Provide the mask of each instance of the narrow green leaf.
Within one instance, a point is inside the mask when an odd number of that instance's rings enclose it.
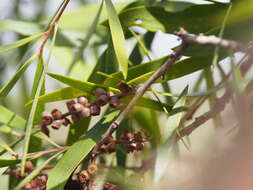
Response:
[[[0,98],[2,98],[8,95],[8,94],[19,79],[25,71],[27,69],[37,56],[37,54],[34,55],[25,62],[17,71],[13,76],[9,82],[4,86],[0,89]]]
[[[57,148],[61,147],[46,135],[44,133],[40,132],[37,133],[36,132],[33,136],[38,138],[49,143],[50,144],[56,147]]]
[[[40,33],[35,35],[34,35],[20,40],[6,45],[0,46],[0,55],[13,50],[30,42],[43,36],[44,34],[45,33]]]
[[[42,26],[38,24],[30,22],[19,21],[13,20],[0,20],[0,31],[10,30],[26,36],[33,35],[40,33],[42,30]]]
[[[43,68],[41,73],[38,79],[38,84],[36,90],[34,90],[34,97],[32,93],[32,95],[34,98],[34,99],[28,119],[26,125],[26,131],[23,149],[23,153],[21,165],[21,173],[23,176],[24,172],[26,159],[29,148],[30,139],[31,139],[32,128],[35,122],[35,119],[38,118],[39,115],[41,111],[38,106],[38,99],[44,87],[45,82],[45,78],[48,67],[52,53],[53,48],[55,43],[56,36],[58,28],[58,26],[57,24],[54,30],[53,39],[51,45],[50,52],[46,63],[44,63],[43,58],[41,55],[39,58],[39,64],[43,65]],[[35,86],[33,86],[33,89],[35,89]]]
[[[21,137],[22,135],[16,131],[14,130],[10,127],[5,125],[1,125],[0,128],[0,132],[10,135],[17,137]]]
[[[6,143],[4,141],[0,139],[0,147],[1,147],[6,150],[12,154],[16,155],[15,151]]]
[[[95,89],[99,87],[106,88],[105,86],[89,82],[77,80],[77,79],[72,78],[62,75],[52,73],[48,73],[49,76],[53,77],[53,78],[62,82],[70,86],[83,91],[84,92],[88,93],[86,94],[91,94],[91,92]],[[119,93],[119,90],[114,88],[110,88],[110,86],[108,89],[113,92],[118,93]]]
[[[19,129],[17,130],[22,130],[22,132],[25,128],[25,125],[26,121],[24,119],[13,112],[4,107],[0,105],[0,121],[1,123],[6,125],[12,128]]]
[[[52,160],[56,158],[64,152],[66,150],[62,151],[61,151],[55,154],[48,159],[42,164],[40,166],[36,167],[36,169],[31,173],[16,186],[13,190],[18,190],[22,189],[25,185],[38,175],[43,168],[49,164]]]
[[[111,116],[101,120],[83,137],[78,141],[73,144],[60,160],[52,170],[50,171],[49,176],[47,183],[47,190],[62,190],[65,184],[69,177],[76,168],[81,162],[88,154],[96,144],[98,142],[102,135],[106,130],[111,121],[117,116],[119,112],[113,112]]]
[[[14,159],[0,158],[0,168],[9,166],[18,164],[18,162],[19,164],[21,160],[19,159]]]
[[[126,43],[123,31],[116,11],[111,1],[112,0],[105,0],[107,10],[109,21],[110,30],[111,36],[113,42],[115,54],[116,54],[117,60],[121,68],[121,70],[125,79],[127,78],[128,66],[128,61],[126,49]]]

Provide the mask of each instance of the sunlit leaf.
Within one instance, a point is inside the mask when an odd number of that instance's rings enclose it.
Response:
[[[0,55],[13,50],[30,42],[43,36],[44,34],[45,33],[40,33],[35,35],[34,35],[20,40],[6,45],[0,46]]]

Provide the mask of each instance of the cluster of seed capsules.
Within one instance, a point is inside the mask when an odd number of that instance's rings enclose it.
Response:
[[[23,190],[45,190],[46,188],[46,184],[48,179],[48,175],[43,171],[50,168],[45,167],[39,174],[25,185],[22,189]],[[13,175],[17,178],[19,179],[23,179],[27,176],[34,171],[34,167],[32,163],[33,162],[27,161],[25,164],[25,173],[22,177],[20,168],[15,169],[11,170],[7,170],[6,175],[7,173]]]
[[[39,129],[46,134],[49,135],[49,131],[48,127],[50,124],[52,128],[56,130],[60,128],[62,125],[67,126],[72,122],[77,122],[84,118],[99,115],[101,111],[101,107],[104,106],[109,103],[111,107],[115,108],[119,105],[119,101],[120,95],[115,95],[111,92],[107,92],[104,88],[98,88],[93,91],[93,93],[97,98],[95,102],[91,103],[90,104],[86,96],[81,96],[77,98],[77,103],[75,100],[71,100],[67,102],[66,103],[68,111],[67,113],[63,114],[60,110],[56,109],[52,109],[51,113],[47,112],[43,112],[41,116],[42,123],[43,124],[39,125]],[[70,116],[71,120],[66,117]]]
[[[136,151],[140,151],[143,150],[144,146],[144,144],[147,140],[143,137],[141,132],[139,131],[137,131],[133,133],[127,130],[125,130],[121,137],[120,136],[119,140],[115,140],[113,136],[109,136],[103,144],[98,148],[98,152],[101,153],[106,152],[111,153],[115,152],[116,148],[116,145],[119,144],[123,145],[123,146],[128,154],[129,153]]]
[[[92,163],[87,168],[87,170],[84,170],[78,173],[78,181],[84,186],[84,190],[90,190],[93,184],[92,185],[94,177],[97,172],[98,168],[96,164]],[[118,186],[115,185],[111,183],[105,183],[103,187],[103,190],[117,190],[119,189]]]

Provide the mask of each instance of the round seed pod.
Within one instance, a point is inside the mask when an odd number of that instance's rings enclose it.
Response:
[[[30,161],[26,161],[25,164],[25,171],[30,172],[34,170],[34,167],[32,162]]]
[[[102,95],[106,95],[107,93],[105,89],[101,88],[96,88],[93,93],[96,97],[98,97]]]
[[[79,181],[82,183],[83,183],[87,182],[90,178],[90,177],[89,173],[85,170],[84,170],[80,172],[78,176]]]
[[[130,86],[125,83],[119,83],[117,86],[118,89],[123,93],[127,93],[131,91],[132,90]]]
[[[51,125],[52,128],[56,130],[58,130],[61,126],[63,124],[63,120],[57,120],[53,121],[53,123]]]
[[[103,106],[107,104],[109,100],[109,96],[108,98],[107,94],[102,94],[104,95],[100,95],[98,99],[97,103],[99,106]]]
[[[90,115],[95,116],[96,116],[100,114],[101,109],[98,105],[94,104],[92,106],[91,104],[90,111]]]
[[[118,107],[119,103],[119,98],[116,96],[112,96],[110,99],[110,104],[109,102],[110,107],[114,108]]]
[[[67,107],[70,112],[72,108],[72,107],[76,102],[74,100],[70,100],[66,102]]]
[[[104,144],[107,145],[113,142],[114,142],[114,140],[113,136],[109,136],[105,141]]]
[[[98,168],[96,164],[90,164],[87,169],[88,173],[91,175],[93,175],[97,172]]]
[[[87,97],[83,96],[80,96],[77,98],[77,102],[83,105],[83,106],[87,106],[85,105],[88,104],[88,100]]]
[[[79,112],[82,112],[83,108],[83,105],[79,103],[77,103],[73,105],[72,106],[70,111],[73,112],[77,112],[75,113]]]
[[[53,118],[50,113],[46,112],[43,112],[41,116],[41,121],[42,119],[43,124],[48,125],[49,125],[53,122]]]
[[[62,112],[61,111],[57,109],[53,109],[51,113],[52,117],[56,120],[63,118],[62,117]]]
[[[82,112],[80,113],[82,117],[90,117],[91,113],[90,108],[86,107],[83,107]]]

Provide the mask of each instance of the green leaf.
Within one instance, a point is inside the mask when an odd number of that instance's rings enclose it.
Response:
[[[63,82],[63,83],[75,88],[81,90],[86,93],[89,94],[91,94],[93,90],[99,87],[106,88],[108,88],[103,85],[101,85],[89,82],[77,80],[77,79],[72,78],[62,75],[52,73],[48,73],[48,75],[57,80]],[[119,93],[119,90],[114,88],[110,88],[110,86],[108,89],[113,92],[118,93]]]
[[[15,165],[19,163],[20,163],[21,160],[19,159],[14,159],[0,158],[0,168],[8,166]]]
[[[69,177],[81,162],[88,154],[93,148],[100,139],[102,135],[107,129],[108,126],[113,119],[117,116],[119,112],[114,112],[110,114],[112,115],[107,115],[107,117],[101,120],[83,137],[78,141],[73,144],[60,160],[52,170],[50,171],[49,176],[47,183],[47,190],[58,190],[63,189],[64,184],[65,184]]]
[[[58,101],[60,101],[77,97],[83,95],[88,95],[88,94],[81,90],[71,87],[65,87],[67,88],[60,89],[46,94],[39,97],[38,101],[40,104],[45,103],[53,102]],[[27,103],[26,106],[28,106],[34,101],[31,101]]]
[[[48,159],[42,164],[40,166],[36,167],[36,169],[31,173],[16,186],[13,190],[18,190],[22,189],[25,185],[38,175],[44,167],[48,165],[52,160],[56,158],[64,152],[66,150],[62,151],[61,151],[55,154]]]
[[[38,138],[49,143],[50,144],[56,147],[57,148],[61,147],[46,135],[45,134],[41,132],[38,132],[33,135],[33,136]]]
[[[13,50],[30,42],[43,36],[44,34],[45,33],[40,33],[35,35],[34,35],[20,40],[6,45],[0,46],[0,55]]]
[[[42,30],[42,26],[38,24],[30,22],[19,21],[13,20],[0,20],[0,31],[10,30],[18,33],[25,36],[34,35],[40,33]]]
[[[4,107],[0,105],[0,121],[1,123],[6,125],[12,128],[20,130],[24,131],[23,130],[25,129],[25,125],[26,121],[24,119],[13,112]]]
[[[0,98],[2,98],[8,95],[8,94],[19,79],[25,71],[27,69],[37,56],[37,54],[35,54],[24,63],[13,76],[9,82],[4,86],[0,89]]]
[[[50,49],[50,52],[46,63],[44,63],[42,55],[39,57],[38,68],[39,76],[35,76],[35,85],[33,86],[32,97],[34,97],[34,101],[33,101],[31,109],[26,125],[26,129],[24,142],[22,159],[21,166],[21,175],[25,174],[24,173],[27,154],[29,150],[29,145],[31,138],[32,129],[33,125],[37,122],[39,122],[38,119],[44,107],[39,105],[38,104],[38,99],[41,93],[43,93],[45,88],[45,78],[48,67],[52,53],[53,48],[55,43],[56,36],[58,28],[58,24],[54,29],[53,37]],[[36,119],[38,120],[36,122],[35,118]],[[36,85],[36,81],[38,81],[37,83]],[[33,145],[33,144],[34,143],[30,144]]]
[[[180,27],[182,27],[191,32],[194,33],[206,32],[212,29],[212,28],[219,27],[222,21],[223,20],[215,19],[216,13],[219,12],[224,16],[226,8],[226,5],[222,4],[203,4],[201,5],[197,5],[191,6],[187,8],[182,11],[176,12],[170,12],[165,9],[161,6],[140,6],[132,8],[127,9],[121,12],[119,16],[122,26],[126,27],[137,26],[142,27],[150,31],[155,31],[160,30],[164,32],[171,33],[175,31]],[[103,25],[107,25],[106,21]],[[211,19],[214,22],[210,22]]]
[[[21,137],[22,135],[14,130],[12,128],[5,125],[1,125],[0,128],[0,132],[10,135],[17,137]]]
[[[112,0],[105,0],[107,10],[109,21],[110,31],[116,57],[119,65],[120,65],[121,69],[122,72],[125,79],[127,78],[128,66],[128,61],[126,49],[126,43],[124,35],[118,16],[116,11],[111,1]]]
[[[95,18],[95,16],[94,12],[95,12],[99,9],[100,3],[94,3],[90,4],[86,4],[82,6],[78,9],[65,14],[62,16],[60,24],[60,28],[66,30],[75,30],[83,32],[84,31],[89,29],[92,23]],[[114,3],[115,7],[117,10],[118,11],[122,10],[125,6],[129,4],[129,2],[121,2],[119,3]],[[104,7],[103,9],[99,20],[101,21],[106,19],[106,11]]]
[[[14,151],[7,143],[0,139],[0,147],[1,147],[9,152],[14,155],[16,155],[16,153]]]

